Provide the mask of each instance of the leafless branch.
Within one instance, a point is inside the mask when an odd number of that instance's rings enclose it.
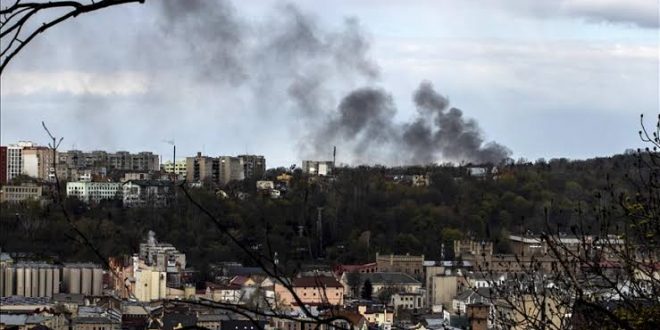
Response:
[[[38,35],[58,24],[82,14],[113,6],[129,3],[143,3],[145,0],[101,0],[96,2],[70,1],[64,0],[60,1],[32,2],[18,0],[11,5],[0,8],[0,49],[0,76],[8,64],[20,51]],[[45,18],[41,23],[36,21],[41,17]]]

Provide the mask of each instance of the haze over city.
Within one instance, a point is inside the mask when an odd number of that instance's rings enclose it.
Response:
[[[658,10],[656,1],[460,1],[361,1],[312,1],[245,1],[193,2],[195,6],[147,1],[144,5],[119,6],[81,16],[51,29],[47,38],[36,38],[2,75],[0,137],[5,144],[20,140],[48,142],[41,128],[42,120],[64,138],[63,149],[153,151],[168,160],[171,154],[166,140],[174,140],[182,158],[199,152],[212,155],[249,153],[266,155],[268,166],[287,166],[304,158],[331,159],[333,146],[337,146],[337,163],[395,165],[450,161],[490,161],[502,155],[529,159],[563,157],[578,159],[616,154],[641,145],[637,135],[640,114],[658,114]],[[429,113],[415,96],[425,90],[443,104]],[[374,111],[363,117],[351,114],[351,100],[360,104]],[[453,139],[434,119],[444,115],[446,126],[459,127]],[[440,141],[464,139],[465,131],[469,138],[462,146],[443,147]],[[449,116],[452,106],[462,111],[462,116]]]

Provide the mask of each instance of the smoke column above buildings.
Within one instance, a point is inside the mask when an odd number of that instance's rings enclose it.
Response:
[[[448,100],[436,91],[430,82],[422,82],[414,92],[412,98],[417,112],[410,122],[395,122],[397,109],[390,93],[379,85],[380,68],[370,56],[370,40],[357,19],[349,18],[333,30],[320,25],[317,18],[290,4],[276,6],[271,15],[258,22],[242,18],[229,1],[181,1],[167,0],[159,4],[158,31],[169,47],[178,49],[174,59],[153,54],[150,58],[160,58],[149,64],[161,68],[173,60],[182,61],[183,70],[198,83],[215,88],[218,94],[242,92],[250,99],[247,106],[261,120],[267,121],[276,116],[291,117],[290,129],[302,158],[328,158],[334,144],[339,148],[342,161],[354,164],[425,164],[437,162],[498,162],[510,155],[508,148],[494,142],[486,143],[477,120],[464,117],[462,110],[449,106]]]

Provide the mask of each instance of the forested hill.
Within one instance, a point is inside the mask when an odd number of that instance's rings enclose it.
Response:
[[[551,229],[570,233],[572,225],[582,222],[586,228],[595,223],[595,212],[617,202],[619,191],[634,189],[627,176],[638,176],[637,157],[633,155],[618,155],[613,157],[576,161],[561,159],[488,167],[484,176],[477,170],[471,175],[468,167],[443,166],[396,168],[374,167],[338,168],[335,177],[309,178],[296,170],[285,194],[277,200],[257,193],[254,181],[238,182],[223,188],[232,197],[237,191],[247,192],[247,199],[222,198],[212,189],[189,189],[193,198],[206,207],[248,247],[267,254],[277,252],[282,261],[294,263],[311,259],[331,262],[358,262],[372,260],[377,252],[423,254],[429,259],[440,259],[444,249],[445,258],[452,258],[451,241],[467,237],[495,241],[497,251],[507,252],[506,241],[501,239],[510,233],[547,231],[546,220]],[[159,240],[171,243],[185,253],[193,266],[202,269],[211,262],[227,260],[243,261],[242,255],[206,216],[181,193],[169,208],[124,209],[117,203],[88,206],[74,199],[67,199],[66,204],[74,223],[104,256],[134,253],[149,230],[154,230]],[[1,250],[27,252],[73,260],[95,260],[96,256],[79,238],[56,205],[41,208],[36,205],[2,205]],[[429,186],[413,186],[406,175],[428,175]],[[268,170],[269,179],[273,179],[285,169]]]

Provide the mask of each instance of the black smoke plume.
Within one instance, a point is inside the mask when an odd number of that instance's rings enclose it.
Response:
[[[426,164],[442,162],[498,163],[510,155],[509,149],[494,142],[485,143],[477,120],[464,118],[462,111],[456,108],[448,108],[449,104],[448,100],[434,90],[430,82],[422,82],[413,95],[413,100],[417,108],[417,116],[411,122],[399,124],[393,121],[396,110],[388,93],[381,89],[362,88],[348,94],[341,102],[334,118],[327,122],[326,129],[320,132],[316,140],[319,145],[326,141],[332,141],[350,149],[354,162],[369,163],[383,162],[391,164]]]
[[[185,48],[185,52],[169,59],[174,66],[179,62],[192,69],[192,78],[204,84],[218,86],[218,93],[233,93],[237,90],[248,91],[252,96],[249,107],[266,121],[273,116],[291,117],[295,123],[289,127],[298,139],[298,144],[302,158],[328,158],[332,145],[338,145],[342,161],[353,163],[412,164],[425,164],[444,161],[481,163],[498,162],[511,154],[508,149],[496,143],[486,143],[476,120],[465,118],[461,110],[449,107],[449,101],[434,90],[430,82],[423,82],[412,96],[418,112],[411,122],[398,123],[394,120],[397,110],[390,94],[382,88],[372,87],[379,78],[379,66],[370,58],[370,42],[356,18],[349,18],[335,31],[322,28],[317,19],[291,4],[276,6],[272,15],[261,22],[247,21],[240,16],[228,0],[211,1],[193,0],[186,1],[166,0],[159,5],[161,14],[157,23],[169,47]],[[346,91],[346,96],[338,102],[332,97],[341,89]],[[367,86],[347,90],[347,86]]]

